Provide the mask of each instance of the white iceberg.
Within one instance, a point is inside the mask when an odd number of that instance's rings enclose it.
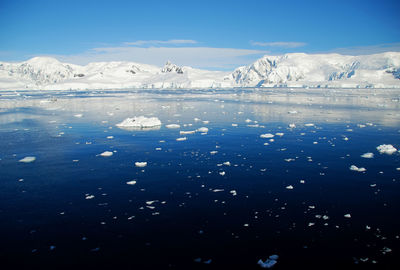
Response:
[[[135,182],[137,181],[134,180],[126,182],[126,184],[130,185],[134,185],[137,183]]]
[[[393,145],[387,144],[382,144],[377,147],[377,150],[382,154],[386,154],[390,155],[397,151],[397,150]]]
[[[202,127],[197,129],[198,132],[206,133],[210,130],[206,127]]]
[[[169,124],[164,127],[171,129],[175,129],[180,128],[180,125],[178,124]]]
[[[146,167],[147,166],[147,162],[135,162],[135,166],[138,167]]]
[[[161,121],[156,117],[152,117],[148,118],[143,116],[138,116],[140,117],[127,118],[120,123],[116,124],[116,126],[122,129],[129,129],[127,130],[134,129],[141,129],[156,128],[161,126]]]
[[[107,157],[109,157],[113,155],[113,152],[109,151],[106,151],[102,153],[101,152],[100,156]]]
[[[260,138],[272,138],[276,135],[274,135],[270,133],[265,133],[267,134],[262,134],[261,133]]]
[[[36,160],[36,157],[32,156],[26,156],[28,157],[24,157],[24,158],[19,160],[19,162],[26,163],[30,163]]]
[[[349,169],[353,171],[361,172],[365,172],[367,170],[363,167],[360,167],[360,168],[354,165],[351,165]]]
[[[194,134],[196,131],[194,130],[190,131],[180,131],[180,135]]]
[[[370,152],[366,153],[364,153],[364,154],[360,156],[363,158],[373,158],[374,156],[374,154]]]

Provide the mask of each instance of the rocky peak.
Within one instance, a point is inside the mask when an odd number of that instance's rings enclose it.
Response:
[[[174,64],[169,61],[167,61],[167,62],[161,71],[161,72],[166,73],[175,72],[179,74],[183,74],[183,72],[182,68]]]

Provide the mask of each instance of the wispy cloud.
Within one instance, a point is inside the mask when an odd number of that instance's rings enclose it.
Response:
[[[254,46],[271,47],[290,48],[296,48],[306,46],[307,44],[303,42],[261,42],[251,41],[250,44]]]
[[[195,44],[199,43],[195,40],[191,40],[177,39],[174,39],[170,40],[141,40],[130,42],[125,42],[124,45],[133,46],[142,46],[151,45],[155,46],[164,45],[180,45]]]
[[[374,54],[386,52],[400,52],[400,43],[398,42],[399,43],[394,43],[380,44],[368,46],[361,46],[342,48],[337,48],[333,50],[327,51],[330,53],[336,53],[350,55],[361,55]]]
[[[231,48],[195,47],[137,47],[121,46],[119,47],[108,47],[94,48],[81,54],[71,55],[55,55],[59,60],[77,64],[86,64],[90,62],[105,61],[129,61],[160,66],[164,65],[167,60],[170,60],[176,64],[190,66],[198,68],[227,70],[236,68],[241,65],[246,65],[270,52],[265,50],[241,49]]]

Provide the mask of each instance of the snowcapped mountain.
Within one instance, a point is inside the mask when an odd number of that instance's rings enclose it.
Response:
[[[353,56],[334,54],[309,54],[299,53],[276,56],[264,56],[248,66],[240,67],[231,72],[210,71],[178,66],[168,61],[163,68],[155,66],[130,62],[97,62],[82,66],[64,63],[49,57],[36,57],[24,62],[14,63],[0,62],[0,90],[30,89],[57,90],[80,89],[112,89],[135,88],[218,88],[241,87],[355,87],[400,88],[400,52],[389,52],[380,54],[357,56]]]
[[[230,78],[238,85],[252,87],[269,87],[282,86],[301,87],[305,86],[312,87],[400,87],[399,77],[400,59],[400,53],[396,52],[390,52],[380,54],[357,56],[353,56],[334,54],[307,54],[301,53],[287,54],[280,56],[265,56],[248,66],[238,68],[232,73]]]

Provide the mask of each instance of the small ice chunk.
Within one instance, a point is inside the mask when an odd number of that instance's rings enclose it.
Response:
[[[231,163],[228,161],[227,161],[223,163],[223,165],[230,166],[231,166]]]
[[[113,155],[113,152],[109,151],[106,151],[102,153],[101,152],[100,156],[107,157],[109,157]]]
[[[217,154],[219,152],[217,151],[210,151],[210,154],[213,155]]]
[[[105,138],[109,139],[113,139],[115,137],[113,136],[108,136]]]
[[[382,154],[386,154],[390,155],[397,151],[397,150],[393,145],[387,144],[382,144],[377,147],[377,150]]]
[[[151,201],[146,201],[146,203],[147,205],[151,205],[156,202],[158,202],[158,200],[155,200]]]
[[[307,127],[311,127],[315,125],[312,123],[308,123],[304,125]]]
[[[237,127],[238,125],[239,124],[233,123],[232,122],[232,127]]]
[[[92,195],[86,195],[85,198],[87,200],[92,199],[96,196]]]
[[[137,181],[134,180],[126,182],[126,184],[130,185],[134,185],[137,183],[135,182]]]
[[[252,120],[250,119],[246,119],[245,122],[248,123],[252,122]]]
[[[360,168],[354,165],[351,165],[349,169],[353,171],[361,172],[365,172],[367,170],[363,167],[360,167]]]
[[[364,153],[364,154],[360,156],[363,158],[373,158],[374,156],[374,154],[370,152],[366,153]]]
[[[277,260],[272,259],[268,259],[264,262],[260,259],[257,263],[263,268],[272,268],[277,262]]]
[[[289,126],[289,128],[296,128],[296,125],[294,123],[290,123]]]
[[[274,135],[282,137],[284,134],[285,133],[279,133],[279,132]]]
[[[166,128],[173,129],[181,128],[180,127],[180,125],[178,124],[170,124],[166,125]]]
[[[197,131],[194,130],[192,131],[180,131],[180,135],[193,134]]]
[[[147,166],[147,162],[135,162],[135,166],[138,167],[146,167]]]
[[[236,190],[231,190],[230,193],[234,196],[238,195],[237,194]]]
[[[213,192],[223,192],[225,190],[223,189],[214,189]]]
[[[24,158],[19,160],[19,162],[26,163],[30,163],[36,160],[36,157],[32,156],[26,156],[28,157],[24,157]]]
[[[347,218],[351,218],[351,214],[345,214],[344,217]]]
[[[202,127],[197,129],[198,132],[206,133],[210,130],[206,127]]]
[[[80,118],[84,115],[82,114],[75,114],[74,117],[79,118]]]
[[[210,259],[202,262],[205,264],[210,264],[212,261],[212,259]]]
[[[220,175],[223,176],[226,174],[225,171],[223,171],[219,172]]]
[[[286,189],[291,190],[294,188],[292,185],[288,185],[287,187],[286,185]]]
[[[209,121],[208,120],[204,120],[203,122],[202,120],[203,124],[209,124]]]
[[[270,133],[265,133],[267,134],[262,134],[261,133],[260,138],[273,138],[274,136],[274,135]]]
[[[187,137],[179,137],[181,138],[177,138],[176,141],[183,141],[187,140]]]
[[[120,128],[148,128],[152,127],[161,126],[161,121],[156,117],[152,117],[148,118],[143,116],[136,117],[136,116],[132,118],[127,118],[121,122],[115,125]]]
[[[290,114],[297,114],[298,112],[294,110],[287,112]]]

